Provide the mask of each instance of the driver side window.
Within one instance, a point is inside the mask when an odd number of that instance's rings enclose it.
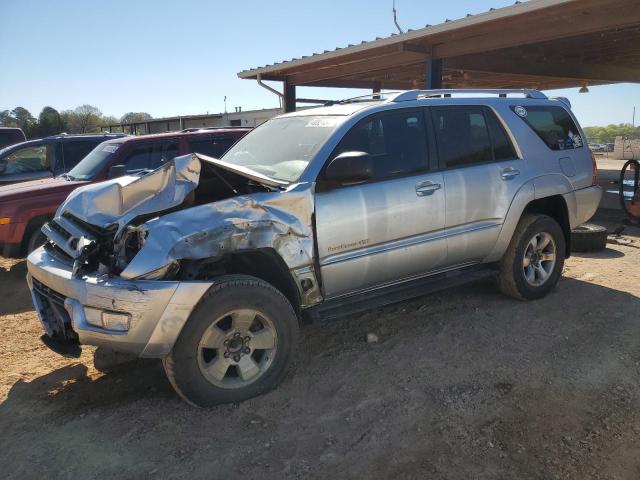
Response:
[[[377,180],[399,176],[426,170],[428,166],[428,159],[426,135],[422,110],[418,109],[384,112],[373,115],[363,120],[353,127],[343,138],[331,157],[334,158],[341,153],[353,151],[369,153],[373,167],[373,181]]]
[[[50,163],[50,155],[47,145],[38,145],[36,146],[31,146],[19,149],[11,153],[4,158],[5,167],[2,173],[4,175],[44,171],[49,169]]]
[[[127,156],[123,163],[125,164],[127,173],[134,173],[150,168],[150,164],[153,147],[150,145],[143,145],[133,149]]]

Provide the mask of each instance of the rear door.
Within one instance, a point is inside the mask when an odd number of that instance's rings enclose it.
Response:
[[[329,159],[347,151],[363,151],[369,153],[373,161],[374,179],[362,184],[327,187],[323,182],[321,173],[315,198],[315,214],[318,254],[324,293],[327,299],[421,276],[442,266],[446,261],[446,243],[442,235],[445,218],[443,173],[432,173],[429,168],[430,146],[425,128],[424,110],[419,108],[377,113],[362,120],[347,133]]]
[[[512,200],[523,182],[525,162],[519,158],[511,140],[501,121],[490,108],[482,106],[450,106],[430,108],[438,147],[439,163],[444,175],[446,214],[445,223],[449,266],[470,264],[482,261],[491,251],[497,239]]]

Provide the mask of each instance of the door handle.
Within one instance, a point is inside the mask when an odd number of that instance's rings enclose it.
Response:
[[[501,172],[501,178],[504,180],[509,180],[515,177],[520,174],[520,171],[511,167],[506,167],[508,168],[504,168]]]
[[[441,184],[434,183],[430,181],[427,181],[416,185],[415,187],[417,196],[426,196],[431,195],[437,190],[441,189]]]

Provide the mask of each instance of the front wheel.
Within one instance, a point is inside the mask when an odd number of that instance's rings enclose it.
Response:
[[[546,295],[557,283],[562,272],[564,263],[566,244],[563,232],[559,224],[552,218],[546,215],[525,214],[520,220],[507,250],[500,263],[499,287],[502,292],[517,299],[528,300],[540,298]]]
[[[269,391],[276,387],[285,376],[291,361],[297,341],[298,323],[296,315],[289,301],[273,286],[255,277],[235,275],[219,278],[193,311],[171,352],[164,360],[165,371],[176,392],[190,404],[202,407],[223,403],[239,402]]]

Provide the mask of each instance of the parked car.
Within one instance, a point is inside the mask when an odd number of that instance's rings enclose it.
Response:
[[[0,127],[0,150],[8,146],[27,141],[24,132],[20,128],[8,127]]]
[[[6,257],[14,257],[31,251],[42,243],[45,238],[41,233],[42,226],[52,218],[57,208],[73,190],[81,186],[128,174],[150,171],[177,156],[196,151],[215,156],[219,156],[239,138],[249,131],[249,128],[223,128],[214,130],[203,130],[192,132],[179,132],[131,137],[120,136],[102,143],[89,152],[87,156],[67,173],[57,177],[10,185],[0,188],[0,252]],[[63,151],[69,143],[63,144]]]
[[[90,152],[99,144],[106,140],[123,137],[123,134],[86,134],[72,135],[62,134],[24,142],[0,150],[0,187],[8,184],[44,178],[50,178],[67,172],[74,167]]]
[[[198,155],[180,156],[148,175],[111,180],[74,190],[43,230],[49,240],[28,257],[29,285],[49,343],[55,350],[78,353],[84,343],[162,359],[172,386],[186,401],[199,406],[241,401],[272,389],[284,378],[295,348],[300,317],[333,316],[495,274],[502,292],[521,300],[543,298],[557,283],[570,250],[570,230],[592,217],[603,193],[598,185],[595,164],[567,99],[551,99],[536,90],[462,91],[403,91],[384,100],[350,102],[278,116],[252,131],[218,159]]]

